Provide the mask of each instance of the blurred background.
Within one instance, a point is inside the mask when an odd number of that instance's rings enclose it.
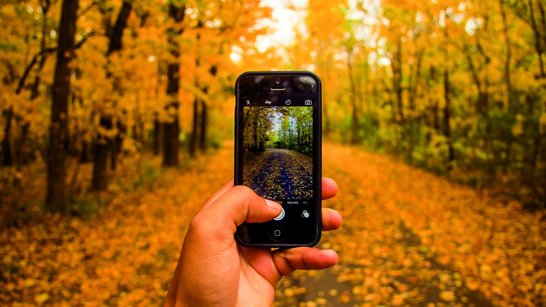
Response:
[[[157,305],[162,301],[175,266],[186,226],[207,196],[233,176],[234,81],[240,73],[250,70],[310,70],[321,76],[323,88],[324,175],[336,178],[342,190],[337,198],[324,203],[342,212],[346,222],[340,231],[325,235],[320,246],[340,251],[341,265],[324,272],[300,272],[282,281],[276,296],[278,306],[435,305],[546,305],[546,54],[546,2],[542,0],[372,0],[368,1],[306,0],[216,0],[212,1],[158,0],[46,0],[0,1],[0,304],[5,305],[140,305]]]

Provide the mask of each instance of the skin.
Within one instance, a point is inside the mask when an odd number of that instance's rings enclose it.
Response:
[[[233,186],[232,180],[211,196],[192,221],[186,235],[175,273],[170,285],[164,306],[271,306],[274,299],[276,286],[281,278],[297,270],[317,270],[331,267],[339,261],[336,251],[305,247],[282,250],[274,250],[262,248],[246,248],[238,245],[234,238],[236,227],[244,222],[264,222],[272,219],[280,213],[281,207],[278,203],[263,199],[246,186]],[[323,230],[334,230],[340,227],[342,220],[341,215],[335,210],[323,208],[322,213]],[[328,178],[322,178],[322,198],[327,199],[334,197],[338,191],[337,182]]]

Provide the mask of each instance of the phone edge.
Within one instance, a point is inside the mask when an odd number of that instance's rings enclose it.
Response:
[[[317,223],[316,231],[317,231],[315,238],[312,242],[303,244],[278,244],[274,243],[270,244],[248,244],[240,238],[238,230],[234,234],[236,241],[244,247],[256,247],[279,248],[312,247],[316,245],[320,242],[322,235],[322,102],[322,82],[318,75],[310,71],[305,71],[248,71],[240,74],[235,81],[235,99],[234,116],[235,120],[234,141],[234,185],[237,185],[238,179],[238,171],[239,163],[237,158],[237,154],[240,150],[239,146],[239,142],[237,142],[239,125],[238,115],[239,85],[240,78],[250,75],[261,75],[259,74],[274,75],[292,74],[301,75],[309,75],[317,81],[319,104],[317,118],[318,126],[320,127],[317,140],[318,154],[318,170],[317,191],[316,191],[318,202],[317,208],[318,207],[316,219]]]

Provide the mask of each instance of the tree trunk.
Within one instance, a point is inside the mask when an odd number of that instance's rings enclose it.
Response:
[[[499,0],[499,3],[502,20],[503,26],[503,33],[505,38],[506,46],[506,53],[504,67],[504,79],[506,90],[506,105],[509,110],[512,110],[512,93],[511,72],[510,68],[511,64],[512,50],[511,51],[512,46],[511,41],[509,34],[508,27],[507,16],[504,4],[503,5],[503,0]]]
[[[25,145],[28,137],[28,133],[30,128],[30,122],[26,121],[25,121],[20,130],[20,136],[18,141],[16,144],[15,152],[16,156],[16,163],[17,167],[20,167],[22,163],[27,163],[28,159],[28,150],[25,150]]]
[[[198,134],[199,128],[199,106],[200,102],[198,98],[196,97],[195,96],[193,104],[192,119],[192,128],[190,136],[190,140],[189,153],[190,157],[195,157],[197,149],[197,143],[199,138]]]
[[[455,154],[453,144],[450,122],[451,116],[451,88],[449,70],[449,53],[446,44],[444,47],[444,73],[443,77],[444,97],[444,123],[443,127],[445,136],[447,140],[448,150],[448,171],[452,170],[455,159]],[[446,42],[449,42],[449,37],[447,27],[444,27],[444,33]]]
[[[200,140],[199,144],[202,151],[206,150],[207,146],[208,136],[208,130],[207,132],[208,125],[208,121],[209,111],[208,106],[205,101],[202,100],[201,110],[200,127],[199,136],[200,134]],[[217,65],[212,65],[209,72],[213,78],[217,75]],[[203,91],[207,96],[209,90],[208,86],[203,87]]]
[[[393,53],[393,58],[391,62],[391,66],[393,75],[393,86],[395,93],[396,98],[399,121],[403,123],[405,118],[404,116],[403,101],[403,91],[402,82],[403,78],[402,59],[402,42],[400,37],[395,50]]]
[[[172,116],[169,122],[164,123],[164,130],[163,165],[169,167],[178,165],[179,141],[180,128],[179,123],[179,117],[178,113],[179,107],[178,97],[180,77],[179,73],[180,67],[180,58],[179,44],[177,40],[183,30],[172,27],[167,30],[170,53],[173,59],[168,65],[167,72],[168,81],[166,94],[170,97],[170,103],[166,106],[167,114]],[[185,16],[185,5],[179,6],[171,2],[169,5],[169,15],[172,20],[179,27]]]
[[[409,87],[409,107],[412,112],[414,112],[416,108],[416,103],[418,92],[419,82],[421,78],[421,73],[422,61],[424,57],[424,50],[419,50],[417,53],[417,61],[415,65],[412,65],[412,72],[410,76],[411,79]]]
[[[85,163],[89,162],[92,155],[90,151],[90,147],[89,142],[85,141],[83,142],[82,143],[82,151],[80,157],[80,163]]]
[[[109,45],[107,53],[107,56],[122,49],[122,42],[123,32],[127,25],[128,19],[130,15],[132,8],[132,2],[127,0],[123,2],[122,7],[121,7],[117,17],[112,31],[109,35]]]
[[[177,166],[178,164],[179,141],[178,139],[180,131],[178,118],[172,120],[172,122],[167,122],[163,124],[163,165],[168,167]]]
[[[201,124],[200,123],[200,108],[202,104],[201,99],[196,94],[194,98],[192,117],[192,128],[190,136],[190,142],[189,151],[190,157],[195,157],[199,143],[200,137],[199,133]],[[199,45],[200,43],[201,36],[199,31],[203,28],[203,23],[201,19],[199,19],[196,28],[197,32],[196,37],[196,45]],[[199,52],[199,48],[196,55],[195,64],[197,70],[201,64]],[[196,74],[195,80],[195,84],[196,88],[200,88],[199,83],[198,77]]]
[[[541,41],[540,35],[537,23],[535,16],[534,7],[532,0],[527,1],[529,5],[531,24],[535,40],[535,47],[539,60],[540,78],[545,78],[546,77],[546,73],[542,57],[543,51],[540,41]]]
[[[251,148],[254,153],[258,153],[258,115],[257,117],[256,114],[252,120],[253,132],[253,143]],[[286,140],[285,143],[287,143]]]
[[[348,48],[347,53],[347,64],[350,89],[351,109],[351,144],[355,144],[359,143],[359,118],[358,99],[356,82],[354,79],[354,60],[353,56],[354,56],[352,48]]]
[[[115,138],[111,139],[104,136],[98,135],[95,137],[94,148],[95,152],[94,157],[93,170],[92,189],[95,191],[101,191],[107,189],[108,174],[108,170],[107,172],[109,153],[111,156],[111,168],[115,170],[117,157],[116,150],[117,146]],[[127,25],[127,22],[132,9],[132,5],[130,1],[123,1],[122,7],[118,13],[114,26],[108,35],[109,39],[109,44],[106,56],[109,57],[112,53],[120,51],[122,48],[122,42],[123,32]],[[113,118],[108,115],[101,115],[99,123],[104,130],[110,130],[113,126]],[[119,91],[117,84],[114,79],[113,91]],[[108,77],[111,77],[111,73],[107,72]]]
[[[67,144],[69,131],[68,130],[68,99],[70,91],[70,80],[71,70],[70,63],[73,56],[73,49],[75,37],[78,5],[79,0],[63,0],[60,24],[58,29],[59,33],[57,56],[53,86],[52,91],[52,107],[51,112],[50,135],[47,160],[47,190],[46,203],[47,207],[50,211],[61,212],[67,212],[65,182],[66,172],[65,165]]]
[[[451,116],[451,98],[450,93],[451,91],[450,86],[449,72],[447,68],[444,71],[444,98],[445,102],[444,111],[444,134],[447,140],[448,148],[448,170],[451,170],[455,159],[455,155],[452,138],[450,122]]]
[[[94,146],[92,186],[92,191],[101,191],[106,190],[107,186],[108,178],[108,157],[109,147],[111,146],[111,142],[107,136],[99,135],[95,141]],[[100,117],[100,124],[103,128],[108,130],[112,128],[112,122],[110,117]]]
[[[110,37],[108,53],[107,54],[109,55],[114,52],[120,51],[122,48],[122,42],[123,32],[127,25],[128,19],[130,15],[132,8],[132,1],[124,1],[120,10],[112,31]],[[121,147],[125,132],[126,132],[125,126],[122,121],[123,120],[118,118],[116,122],[117,130],[117,134],[111,141],[111,169],[115,170],[117,166],[117,160],[118,156],[121,151]],[[117,82],[114,82],[114,90],[116,90],[116,86]]]
[[[120,145],[118,142],[118,136],[117,136],[112,139],[110,149],[110,167],[112,171],[115,171],[117,167],[117,161],[118,153],[120,152],[119,147],[120,149]]]
[[[108,144],[104,143],[102,144],[97,141],[94,145],[95,147],[94,162],[92,182],[92,190],[97,191],[101,191],[106,190],[107,186],[108,169],[107,165],[108,157]]]
[[[161,122],[156,118],[154,119],[153,146],[153,151],[154,155],[160,155],[161,153],[161,146],[162,142],[161,141],[163,137],[163,126]]]
[[[434,96],[431,101],[432,107],[432,114],[431,125],[434,129],[435,132],[441,132],[440,124],[439,107],[438,99]],[[437,70],[435,66],[431,66],[429,70],[429,76],[427,79],[427,87],[431,88],[436,84],[437,78]]]
[[[3,165],[5,166],[9,166],[13,165],[13,155],[11,145],[11,139],[10,141],[11,136],[13,116],[13,107],[11,107],[5,112],[6,124],[4,130],[4,136],[2,141],[2,145]]]
[[[111,156],[111,170],[115,170],[117,167],[117,163],[120,152],[121,154],[123,141],[127,132],[127,130],[126,126],[123,122],[124,117],[122,118],[118,118],[117,122],[116,123],[118,133],[116,135],[112,141]],[[127,112],[123,112],[124,114]]]
[[[533,148],[530,161],[530,169],[532,170],[533,176],[537,169],[537,165],[539,160],[542,136],[538,134],[534,137],[533,142]]]
[[[207,135],[208,113],[208,108],[207,104],[203,101],[201,101],[201,116],[200,121],[199,142],[199,146],[201,151],[205,150],[207,146]]]
[[[93,146],[94,153],[93,156],[93,164],[92,191],[101,191],[105,190],[107,186],[108,176],[107,165],[109,149],[111,148],[112,141],[107,137],[102,135],[96,135]],[[101,116],[99,123],[104,130],[111,129],[111,118],[108,116]]]
[[[546,31],[546,15],[545,10],[543,5],[544,4],[539,1],[537,3],[541,17],[541,21],[542,27],[543,30]],[[545,31],[542,36],[543,41],[543,45],[546,46],[546,33]]]

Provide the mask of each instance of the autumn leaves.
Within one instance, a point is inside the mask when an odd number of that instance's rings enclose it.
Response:
[[[304,199],[311,199],[313,196],[313,163],[312,158],[297,152],[285,149],[268,149],[256,156],[246,156],[243,167],[243,183],[250,187],[260,195],[266,198],[275,200]]]

